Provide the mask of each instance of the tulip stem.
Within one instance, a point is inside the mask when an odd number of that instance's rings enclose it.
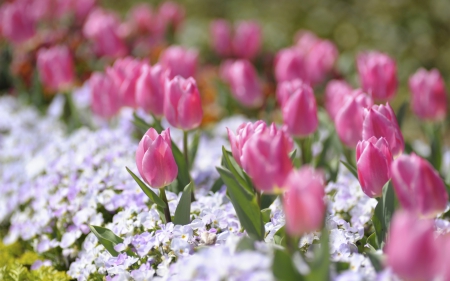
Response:
[[[296,241],[297,239],[291,236],[286,228],[286,224],[285,227],[285,234],[286,248],[289,254],[292,255],[295,253],[296,249]],[[284,202],[284,194],[280,194],[279,197],[279,199],[281,202],[284,210],[286,210]],[[298,243],[297,244],[298,246]]]
[[[301,152],[300,160],[301,160],[302,165],[311,163],[312,159],[312,148],[311,150],[312,142],[312,138],[310,137],[305,137],[307,138],[302,138],[297,140],[297,142],[300,148]]]
[[[190,170],[189,156],[188,145],[188,131],[183,131],[183,152],[187,169]],[[191,197],[191,202],[196,201],[195,196],[194,190],[192,188]],[[189,178],[190,176],[190,171],[189,173]]]
[[[171,218],[169,206],[168,201],[166,196],[165,187],[161,187],[163,188],[160,188],[160,195],[161,199],[165,202],[166,206],[166,208],[164,208],[164,211],[166,222],[167,223],[171,222]]]

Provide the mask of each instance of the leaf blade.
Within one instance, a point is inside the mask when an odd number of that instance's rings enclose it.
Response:
[[[193,182],[190,182],[184,189],[182,193],[181,197],[175,212],[174,220],[174,224],[179,225],[185,225],[190,223],[190,217],[191,197],[191,193],[193,189]]]
[[[152,202],[161,207],[165,209],[166,205],[162,199],[155,193],[142,181],[127,167],[126,168],[126,169],[128,172],[133,178],[141,189],[148,197]]]

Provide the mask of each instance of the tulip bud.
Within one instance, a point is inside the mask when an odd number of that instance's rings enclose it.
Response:
[[[146,33],[151,31],[153,27],[152,28],[153,22],[153,15],[152,10],[149,4],[145,3],[141,3],[132,7],[127,17],[128,18],[128,22],[131,26],[134,29],[140,32],[141,33]]]
[[[176,30],[181,24],[184,19],[185,15],[185,11],[183,7],[176,3],[171,1],[166,1],[161,4],[161,5],[158,10],[158,21],[160,21],[164,24],[165,28],[166,29],[171,28]]]
[[[290,235],[298,237],[306,233],[320,230],[323,224],[326,210],[326,206],[324,201],[325,193],[324,189],[325,183],[324,175],[321,172],[315,171],[310,167],[306,166],[297,171],[292,170],[284,183],[287,191],[283,199],[283,203],[286,220],[286,230]]]
[[[421,216],[428,217],[432,217],[445,210],[448,200],[448,196],[445,185],[438,172],[425,160],[414,154],[409,155],[401,155],[392,163],[391,172],[394,189],[401,205],[405,209]]]
[[[372,106],[373,102],[371,98],[360,90],[354,90],[346,100],[343,106],[338,112],[335,119],[335,124],[337,133],[339,137],[343,144],[349,147],[354,148],[358,142],[362,139],[363,123],[364,112],[365,108]]]
[[[437,270],[439,247],[434,237],[434,223],[430,220],[420,220],[413,214],[403,211],[398,211],[393,216],[386,245],[384,249],[386,254],[386,263],[402,280],[409,281],[424,281],[433,280]]]
[[[247,60],[238,60],[233,62],[227,61],[224,62],[221,67],[221,74],[222,78],[230,84],[231,90],[232,95],[242,104],[247,107],[256,107],[261,106],[263,101],[264,97],[258,78],[256,71],[252,64]]]
[[[389,144],[392,155],[395,157],[399,155],[403,152],[404,148],[404,140],[400,129],[397,122],[395,114],[392,109],[388,102],[386,105],[373,105],[370,109],[365,110],[364,115],[362,138],[363,140],[367,140],[373,136],[377,138],[384,137]]]
[[[110,118],[118,112],[120,108],[120,103],[118,90],[114,82],[111,77],[102,73],[96,72],[91,77],[89,80],[89,84],[91,91],[91,105],[93,113],[104,118]]]
[[[162,131],[160,136],[154,128],[150,128],[142,138],[138,146],[136,153],[136,164],[142,178],[153,188],[161,188],[166,186],[173,182],[177,176],[178,172],[178,168],[173,156],[171,144],[170,129]]]
[[[95,51],[99,56],[118,57],[123,56],[128,52],[125,44],[119,36],[119,30],[120,22],[114,14],[106,12],[99,8],[97,8],[90,13],[83,27],[83,33],[85,37],[92,40],[94,44]]]
[[[142,66],[140,75],[136,82],[136,99],[138,106],[142,108],[146,111],[151,113],[157,116],[163,116],[164,98],[164,84],[162,67],[158,64],[151,67],[147,65]]]
[[[165,86],[164,109],[164,114],[170,124],[175,127],[187,131],[198,127],[202,121],[203,113],[200,96],[195,80],[191,77],[185,80],[182,76],[177,76],[171,80],[166,79]]]
[[[294,93],[296,91],[302,87],[303,85],[303,81],[299,79],[294,79],[296,80],[293,80],[282,82],[277,85],[276,93],[277,101],[282,108],[285,102],[285,101],[289,99]]]
[[[315,85],[323,81],[332,69],[336,61],[338,56],[338,52],[336,46],[328,40],[319,40],[319,42],[313,46],[311,50],[307,54],[305,62],[305,67],[308,71],[308,81],[311,85]]]
[[[169,78],[172,79],[176,76],[179,75],[185,78],[194,77],[195,75],[197,63],[198,52],[194,50],[188,50],[180,46],[171,46],[164,51],[160,58],[160,62],[164,70],[169,70]]]
[[[300,138],[305,137],[313,133],[317,129],[318,123],[316,101],[311,87],[304,83],[284,102],[282,109],[283,120],[285,125],[287,126],[287,130],[291,136]]]
[[[394,60],[384,53],[376,52],[369,52],[358,55],[357,60],[357,65],[359,76],[363,90],[372,95],[372,98],[376,101],[388,101],[394,96],[397,89],[396,64]]]
[[[72,58],[69,49],[65,46],[57,46],[47,49],[39,49],[37,56],[37,66],[39,73],[41,79],[44,85],[53,90],[66,90],[73,83],[74,77],[74,68]]]
[[[421,67],[409,80],[409,87],[412,93],[412,100],[411,104],[413,112],[420,118],[423,119],[435,121],[443,120],[445,118],[447,109],[447,95],[444,82],[438,70],[434,69],[427,71]]]
[[[257,54],[260,48],[261,42],[261,31],[260,27],[256,22],[250,21],[244,21],[237,24],[233,40],[232,42],[233,46],[233,52],[236,57],[244,59],[253,59]]]
[[[251,178],[257,190],[272,193],[284,187],[284,181],[292,169],[292,163],[288,154],[288,142],[284,132],[281,131],[274,136],[267,132],[255,134],[248,140],[243,148],[241,157],[243,168]]]
[[[279,83],[296,79],[304,79],[306,76],[304,68],[304,57],[302,52],[294,47],[283,49],[277,53],[275,58],[274,65],[274,70],[276,79],[278,83]]]
[[[106,72],[115,82],[118,88],[120,98],[122,105],[127,106],[133,107],[133,108],[137,106],[136,101],[136,83],[141,74],[141,70],[145,63],[141,61],[134,59],[130,57],[125,58],[116,60],[113,66],[109,68],[107,68]]]
[[[220,20],[215,20],[211,23],[210,28],[210,32],[212,40],[212,44],[215,51],[218,55],[223,56],[230,56],[232,52],[232,32],[231,28],[229,24],[226,20],[218,19]]]
[[[368,140],[358,142],[356,149],[357,168],[358,176],[363,192],[370,197],[378,197],[382,196],[383,187],[390,178],[390,169],[392,161],[392,156],[387,141],[383,138],[376,139],[374,136]]]
[[[0,24],[3,36],[9,40],[16,44],[20,44],[26,41],[31,38],[35,35],[35,21],[30,10],[28,6],[29,4],[24,1],[16,1],[12,3],[6,3],[1,6]]]
[[[336,116],[340,109],[345,105],[347,98],[351,96],[352,91],[352,87],[346,82],[342,80],[331,80],[327,85],[325,91],[325,107],[330,117],[334,121],[336,118]]]

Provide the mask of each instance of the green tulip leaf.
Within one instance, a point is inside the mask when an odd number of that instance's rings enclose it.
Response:
[[[390,223],[392,217],[395,210],[395,196],[391,180],[389,181],[383,186],[383,193],[381,198],[377,198],[378,201],[372,220],[375,230],[375,234],[377,239],[377,243],[379,248],[383,248],[384,242],[386,239],[387,233]]]
[[[157,204],[160,207],[164,208],[167,206],[166,205],[162,199],[155,193],[141,180],[127,167],[126,168],[126,169],[130,175],[131,175],[138,185],[153,203]]]
[[[185,225],[190,223],[190,217],[191,195],[192,191],[194,188],[194,183],[192,182],[185,187],[183,191],[179,202],[175,212],[174,220],[174,224],[179,225]]]
[[[90,225],[91,232],[97,237],[99,241],[108,251],[112,256],[117,257],[119,253],[114,249],[114,246],[123,242],[123,239],[114,234],[111,230],[98,226]]]

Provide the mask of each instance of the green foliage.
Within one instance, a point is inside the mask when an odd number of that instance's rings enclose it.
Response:
[[[383,188],[383,192],[382,197],[378,199],[378,203],[375,209],[374,216],[373,214],[372,221],[375,229],[375,233],[377,240],[377,244],[379,248],[383,248],[390,222],[394,212],[395,208],[395,196],[391,180],[385,184]]]
[[[191,199],[191,195],[192,191],[194,188],[194,183],[192,182],[185,187],[183,191],[178,205],[175,212],[174,220],[174,224],[179,225],[185,225],[190,223],[190,215]]]

